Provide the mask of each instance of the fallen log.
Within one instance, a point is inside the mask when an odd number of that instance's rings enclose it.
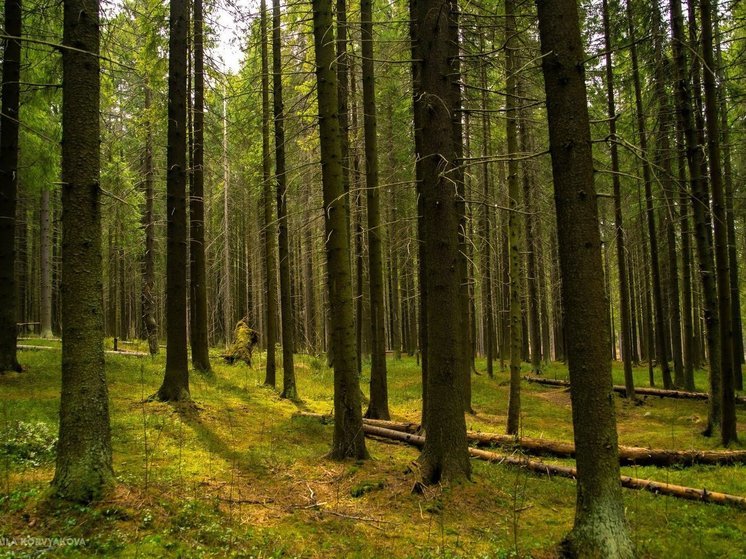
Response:
[[[746,464],[746,450],[678,450],[650,448],[620,445],[619,450],[620,465],[655,466],[663,467],[672,465],[689,466],[697,464],[706,465],[723,465]],[[467,431],[468,442],[478,447],[499,446],[517,448],[532,455],[549,456],[560,458],[575,458],[575,445],[570,442],[524,437],[518,438],[508,435]],[[363,418],[363,424],[411,434],[419,434],[422,430],[420,424]],[[324,422],[332,422],[334,417],[308,413],[300,413],[296,415],[318,418]]]
[[[680,390],[669,390],[645,387],[635,387],[635,393],[639,395],[643,395],[682,399],[705,400],[709,400],[709,394],[705,392],[691,392]],[[527,381],[533,383],[552,386],[570,387],[570,381],[562,379],[552,379],[527,375],[522,378]],[[622,385],[613,385],[613,391],[626,395],[626,388]],[[736,402],[742,404],[746,404],[746,397],[740,396],[736,396]]]
[[[746,498],[739,496],[665,483],[624,476],[620,476],[620,482],[623,487],[633,489],[644,490],[654,493],[684,499],[737,507],[746,510]],[[555,475],[576,480],[577,474],[576,468],[549,464],[523,457],[509,456],[470,447],[469,452],[470,456],[491,462],[508,464],[527,469],[533,472],[546,475]],[[364,424],[363,429],[366,434],[407,443],[413,446],[420,447],[424,446],[425,438],[419,435],[384,428],[372,425]]]
[[[48,346],[36,345],[18,344],[16,349],[25,351],[48,350],[61,350],[61,346]],[[114,350],[105,350],[105,354],[130,356],[139,357],[144,357],[150,355],[147,353],[134,351]]]

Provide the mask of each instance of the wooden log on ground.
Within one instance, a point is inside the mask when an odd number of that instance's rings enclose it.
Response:
[[[53,350],[60,351],[62,346],[53,346],[31,345],[20,344],[16,346],[18,350],[26,351],[47,350]],[[144,357],[149,355],[148,353],[133,351],[115,350],[105,350],[105,354],[130,356],[139,357]]]
[[[737,507],[746,510],[746,498],[739,496],[676,485],[625,476],[621,476],[620,481],[623,487],[633,489],[644,490],[658,494],[684,499]],[[539,474],[560,476],[575,479],[577,475],[576,468],[548,464],[535,460],[531,460],[524,457],[509,456],[474,448],[469,448],[470,456],[491,462],[508,464],[524,468]],[[399,441],[418,447],[424,446],[425,437],[366,424],[362,426],[366,434]]]
[[[709,394],[705,392],[692,392],[680,390],[669,390],[645,387],[635,387],[635,391],[637,395],[643,395],[682,399],[705,400],[709,400]],[[527,381],[533,383],[552,386],[557,386],[570,388],[570,381],[562,379],[552,379],[527,375],[522,378]],[[622,385],[614,385],[613,390],[619,393],[626,394],[626,388]],[[740,396],[736,396],[736,402],[742,404],[746,404],[746,397]]]

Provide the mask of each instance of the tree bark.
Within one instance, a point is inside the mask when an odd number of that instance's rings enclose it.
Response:
[[[720,323],[719,333],[721,341],[721,441],[724,446],[737,441],[735,403],[733,357],[733,333],[728,246],[727,217],[727,209],[722,176],[720,142],[720,124],[718,114],[718,99],[716,81],[712,29],[713,25],[710,0],[700,0],[702,45],[704,71],[703,76],[705,100],[705,116],[707,128],[707,152],[709,160],[713,215],[717,294]]]
[[[166,368],[163,383],[156,395],[157,399],[164,401],[189,400],[189,380],[186,321],[186,248],[187,240],[186,217],[186,106],[187,98],[186,79],[187,39],[186,0],[171,0],[170,8],[168,121],[167,178],[167,261],[166,284],[167,306],[166,312],[167,330]]]
[[[2,112],[0,116],[0,299],[3,303],[0,307],[0,373],[6,371],[21,372],[16,353],[18,298],[16,287],[15,266],[16,259],[15,241],[18,182],[18,154],[21,46],[20,41],[6,38],[2,66]],[[21,0],[6,0],[4,10],[5,34],[20,38],[22,26],[22,13]]]
[[[206,263],[205,259],[204,176],[204,58],[203,35],[204,21],[202,0],[194,0],[193,26],[194,56],[194,95],[192,176],[189,202],[190,220],[190,298],[192,309],[190,328],[190,339],[192,354],[192,363],[195,369],[204,372],[212,371],[209,356]]]
[[[52,254],[51,247],[50,191],[48,188],[43,188],[41,194],[40,223],[40,334],[42,338],[50,338],[53,336],[52,329],[52,273],[51,258]]]
[[[557,222],[569,369],[572,386],[572,410],[577,462],[578,484],[575,523],[563,546],[569,556],[580,557],[632,558],[635,553],[627,531],[619,479],[620,474],[614,403],[611,393],[612,379],[608,351],[608,325],[606,321],[604,287],[596,191],[594,185],[590,129],[583,62],[586,58],[582,46],[577,5],[574,0],[541,0],[538,4],[539,29],[546,96]]]
[[[519,229],[520,217],[518,213],[520,196],[521,196],[517,162],[518,144],[517,80],[516,73],[519,67],[516,59],[518,46],[515,16],[516,3],[512,0],[507,0],[505,4],[506,84],[506,131],[508,155],[508,193],[510,210],[508,214],[508,253],[509,265],[508,288],[509,292],[510,358],[510,384],[507,426],[507,434],[516,434],[519,428],[521,404],[520,399],[520,371],[522,348],[522,326],[520,256],[521,235]]]
[[[412,41],[417,43],[421,61],[414,94],[420,98],[414,109],[419,113],[414,120],[420,128],[420,187],[424,195],[422,207],[425,260],[424,273],[420,279],[427,294],[424,322],[427,326],[427,379],[426,428],[429,435],[419,459],[423,482],[427,484],[467,479],[471,475],[465,434],[463,364],[464,333],[462,328],[452,329],[453,318],[461,314],[459,252],[459,212],[454,174],[459,151],[455,144],[454,121],[453,69],[451,65],[457,45],[453,44],[451,27],[456,5],[446,0],[418,0],[413,3],[414,12]]]
[[[278,227],[279,267],[280,275],[280,297],[282,332],[283,372],[283,388],[282,397],[297,400],[298,396],[295,378],[293,353],[294,353],[293,320],[291,287],[287,206],[287,181],[286,168],[283,96],[282,81],[281,17],[279,0],[273,0],[273,26],[272,30],[273,46],[272,52],[273,66],[273,101],[275,152],[275,175]]]
[[[371,305],[371,328],[372,334],[370,388],[370,402],[364,417],[379,419],[389,419],[386,361],[386,347],[385,328],[382,235],[383,228],[381,224],[378,175],[377,122],[376,113],[374,63],[373,59],[372,6],[371,0],[361,0],[362,77],[365,151],[365,167],[368,237],[369,272],[369,290]]]
[[[356,371],[356,356],[350,261],[349,223],[343,181],[340,125],[337,117],[338,105],[337,77],[333,68],[335,54],[332,24],[331,0],[313,0],[314,47],[316,58],[316,67],[321,157],[328,274],[328,292],[332,333],[332,346],[334,357],[334,397],[335,423],[331,457],[340,460],[349,457],[362,459],[367,458],[360,405],[360,393]]]
[[[85,502],[102,498],[114,482],[107,386],[105,374],[103,339],[101,214],[100,209],[100,116],[99,5],[97,0],[66,0],[64,4],[63,58],[62,145],[62,252],[62,379],[59,435],[55,473],[52,484],[56,494],[66,500]]]
[[[608,0],[603,0],[603,20],[605,43],[606,86],[607,92],[607,116],[609,120],[609,139],[610,145],[615,218],[617,263],[619,279],[619,300],[621,324],[621,346],[626,392],[627,397],[631,400],[635,400],[634,383],[632,368],[632,355],[630,305],[629,285],[626,264],[626,235],[623,223],[623,217],[621,193],[621,182],[619,174],[619,159],[617,141],[616,116],[616,107],[615,100],[610,17]]]
[[[267,352],[264,385],[275,387],[276,383],[276,366],[275,347],[276,343],[277,289],[275,239],[274,217],[272,197],[270,142],[269,138],[270,130],[268,48],[267,27],[267,15],[266,0],[262,0],[260,8],[261,12],[261,46],[262,86],[262,171],[263,175],[261,227],[264,264],[265,300],[265,325],[264,336]]]

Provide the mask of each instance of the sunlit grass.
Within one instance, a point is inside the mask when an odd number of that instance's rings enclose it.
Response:
[[[332,426],[297,412],[327,414],[333,411],[333,374],[322,357],[295,355],[299,402],[284,401],[273,388],[264,386],[264,354],[255,354],[254,367],[225,365],[218,349],[212,352],[214,375],[191,374],[192,407],[143,402],[161,385],[164,353],[154,358],[107,355],[115,470],[119,483],[108,501],[91,507],[63,505],[47,498],[54,465],[0,464],[0,537],[35,535],[86,537],[85,547],[55,547],[45,551],[55,556],[156,557],[418,557],[554,557],[556,544],[572,526],[576,485],[570,480],[537,476],[510,467],[473,461],[473,483],[447,488],[437,487],[420,496],[410,492],[416,478],[409,466],[418,455],[414,448],[368,440],[372,461],[337,463],[325,458],[331,442]],[[625,490],[625,506],[640,557],[746,557],[746,512]],[[675,448],[714,448],[718,442],[700,435],[706,419],[706,402],[649,398],[638,407],[616,398],[621,444]],[[50,350],[19,353],[27,372],[0,376],[0,420],[4,426],[16,421],[44,423],[56,430],[60,381],[59,353]],[[570,395],[565,389],[523,384],[522,433],[536,437],[572,441]],[[484,361],[476,363],[481,375],[473,375],[473,403],[476,414],[467,416],[467,428],[489,432],[504,432],[507,408],[508,375],[496,363],[494,380],[484,375]],[[627,475],[746,495],[744,467],[699,467],[678,469],[624,468]],[[398,361],[388,359],[390,404],[394,419],[418,422],[421,402],[419,368],[411,356]],[[32,556],[38,549],[0,547],[0,556]],[[567,373],[563,364],[550,364],[544,375],[563,379]],[[365,363],[361,387],[367,396],[370,364]],[[647,368],[635,370],[641,386],[647,383]],[[705,374],[698,372],[698,386],[705,388]],[[145,344],[119,348],[146,351]],[[621,369],[615,365],[614,375],[621,383]],[[278,363],[278,382],[281,389],[282,370]]]

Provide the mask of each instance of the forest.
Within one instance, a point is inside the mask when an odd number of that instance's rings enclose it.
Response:
[[[746,557],[746,447],[738,437],[745,418],[742,270],[746,264],[746,9],[740,0],[310,0],[4,0],[0,45],[0,557],[525,558]]]

